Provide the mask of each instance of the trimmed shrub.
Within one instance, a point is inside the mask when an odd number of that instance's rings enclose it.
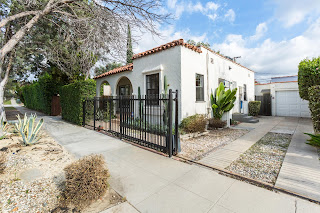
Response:
[[[308,89],[309,87],[317,85],[320,85],[320,57],[318,58],[313,58],[312,60],[306,59],[305,59],[299,63],[298,81],[299,87],[299,93],[301,98],[307,100],[309,100]]]
[[[314,130],[316,133],[320,133],[320,85],[316,85],[318,86],[313,86],[309,87],[308,91],[309,101],[309,106],[311,113],[314,129]]]
[[[225,121],[219,120],[221,119],[212,118],[210,119],[209,120],[209,127],[212,128],[216,129],[219,128],[224,128],[226,126],[227,122]]]
[[[40,111],[46,114],[50,114],[51,112],[51,104],[52,98],[54,95],[59,93],[59,89],[64,84],[60,82],[58,82],[54,79],[52,75],[45,73],[44,75],[39,78],[39,80],[29,85],[26,85],[22,87],[21,91],[22,95],[22,99],[24,102],[24,104],[27,108],[32,109],[39,111]]]
[[[260,109],[261,105],[261,101],[251,101],[248,103],[249,115],[252,116],[258,116]]]
[[[182,128],[182,130],[188,133],[203,132],[206,130],[207,119],[206,119],[204,115],[195,114],[197,115],[190,116],[186,118],[183,119],[180,125],[180,128]]]
[[[97,200],[103,196],[106,192],[108,188],[108,184],[107,179],[109,175],[106,166],[104,159],[102,155],[91,155],[78,160],[65,168],[64,169],[66,178],[65,187],[63,194],[64,201],[66,205],[71,205],[75,206],[78,210],[82,209],[88,206],[93,202]]]
[[[80,125],[82,124],[83,118],[82,120],[83,110],[83,101],[89,98],[94,98],[96,94],[96,83],[94,80],[90,79],[89,80],[77,81],[73,83],[66,85],[61,88],[60,95],[60,102],[62,110],[62,118],[67,121]]]

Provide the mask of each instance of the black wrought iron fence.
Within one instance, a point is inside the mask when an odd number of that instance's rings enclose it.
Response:
[[[166,153],[170,156],[177,153],[179,146],[178,121],[178,91],[174,92],[170,90],[168,95],[163,95],[129,96],[112,96],[89,99],[83,102],[83,125],[94,129],[100,131],[115,135],[121,139],[129,140],[143,146],[157,150]],[[175,96],[173,99],[173,92]]]

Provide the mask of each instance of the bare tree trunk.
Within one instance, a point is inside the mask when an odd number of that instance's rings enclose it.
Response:
[[[52,5],[54,1],[55,0],[50,0],[46,6],[43,11],[37,12],[35,16],[25,25],[11,37],[9,41],[0,49],[0,60],[4,58],[8,53],[12,51],[14,47],[18,44],[25,35],[27,31],[31,29],[39,20],[41,18],[47,14],[50,13],[53,8]]]
[[[3,120],[6,120],[6,116],[4,106],[4,89],[5,89],[0,83],[0,119],[3,118]]]
[[[6,71],[4,78],[1,80],[0,85],[0,119],[6,120],[6,116],[4,106],[4,93],[5,87],[7,83],[9,78],[9,74],[11,69],[14,56],[14,54],[11,54],[9,60]],[[0,71],[2,71],[2,64],[0,64],[1,68],[0,68],[1,70]]]
[[[0,28],[4,27],[7,23],[16,19],[21,18],[25,16],[31,15],[35,15],[40,12],[42,11],[24,11],[26,12],[22,12],[8,17],[0,21]]]

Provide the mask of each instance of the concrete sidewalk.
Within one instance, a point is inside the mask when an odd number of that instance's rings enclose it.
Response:
[[[227,144],[226,146],[222,147],[217,150],[212,152],[198,162],[200,162],[210,166],[223,169],[227,167],[254,144],[281,122],[285,118],[277,117],[264,117],[260,118],[260,122],[255,124],[251,124],[243,123],[239,125],[242,128],[246,128],[253,129],[248,133],[239,138],[231,143]]]
[[[320,206],[307,201],[284,194],[272,192],[219,174],[213,171],[200,167],[183,163],[142,149],[108,136],[77,126],[67,123],[56,117],[48,117],[44,117],[46,129],[54,138],[58,142],[77,157],[83,156],[94,153],[100,153],[105,157],[111,176],[109,180],[110,186],[119,193],[126,198],[128,202],[141,212],[193,212],[217,212],[222,213],[241,212],[246,213],[275,212],[320,212]]]
[[[276,186],[307,196],[316,200],[320,200],[320,163],[318,154],[316,148],[305,143],[309,137],[303,133],[312,133],[313,131],[311,119],[299,119],[299,122],[293,136],[287,152],[276,183]]]

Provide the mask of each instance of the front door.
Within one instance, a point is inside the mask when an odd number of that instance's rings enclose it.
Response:
[[[123,85],[119,86],[119,96],[129,96],[130,94],[130,85]]]

